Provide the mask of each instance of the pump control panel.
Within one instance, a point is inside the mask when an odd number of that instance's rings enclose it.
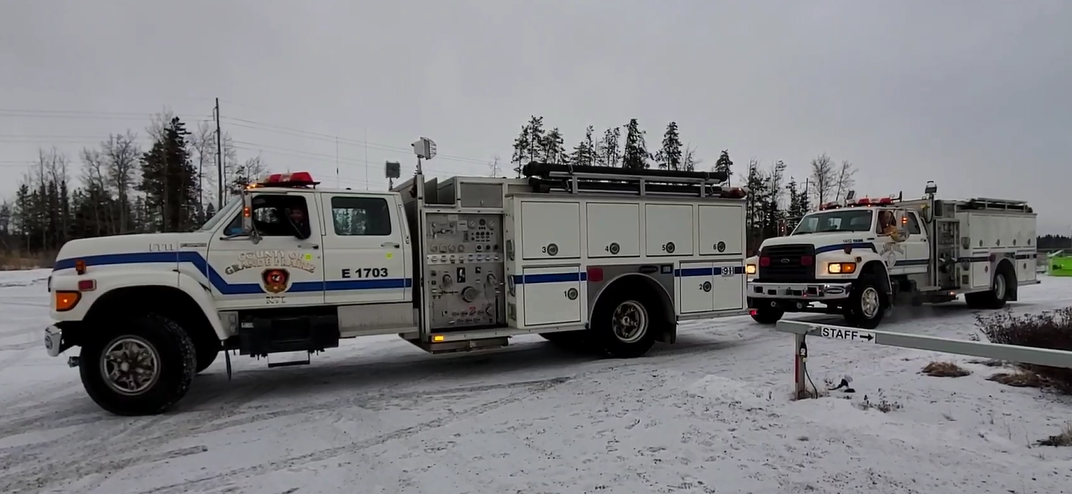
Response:
[[[426,252],[425,263],[428,284],[431,328],[439,331],[491,327],[505,324],[504,272],[505,268],[503,253],[502,216],[494,214],[436,214],[427,215],[425,237]]]

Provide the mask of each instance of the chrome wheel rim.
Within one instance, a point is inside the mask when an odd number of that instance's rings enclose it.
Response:
[[[645,307],[641,304],[634,301],[627,301],[618,305],[613,314],[612,319],[612,329],[616,338],[625,343],[633,343],[643,338],[647,331],[649,318]]]
[[[100,359],[100,371],[106,384],[117,393],[128,396],[135,396],[146,392],[158,381],[160,372],[160,356],[154,347],[144,339],[136,336],[123,336],[113,340],[106,345]]]
[[[872,319],[877,316],[880,308],[880,301],[878,291],[873,287],[866,287],[862,293],[860,302],[862,315],[867,319]]]
[[[995,278],[994,283],[994,291],[996,298],[1000,300],[1004,299],[1006,290],[1006,284],[1004,275],[999,273]]]

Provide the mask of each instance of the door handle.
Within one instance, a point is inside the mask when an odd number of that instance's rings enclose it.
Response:
[[[393,242],[385,242],[381,244],[381,247],[388,248],[400,248],[400,244]]]
[[[319,245],[317,244],[311,244],[307,246],[303,246],[299,245],[299,248],[310,248],[315,250],[319,249]]]

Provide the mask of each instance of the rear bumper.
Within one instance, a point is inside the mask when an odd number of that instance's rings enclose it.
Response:
[[[823,282],[803,283],[750,282],[748,282],[747,297],[757,299],[776,299],[801,300],[822,302],[823,301],[847,299],[851,293],[852,282],[827,283]]]

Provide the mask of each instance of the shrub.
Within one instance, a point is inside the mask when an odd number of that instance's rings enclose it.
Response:
[[[934,377],[961,377],[969,375],[971,373],[952,362],[942,362],[936,361],[928,364],[921,372],[927,375]]]
[[[1001,312],[976,315],[977,327],[991,343],[1072,351],[1072,307],[1040,313],[1014,316],[1009,308]],[[1026,371],[1038,375],[1040,384],[1056,387],[1067,393],[1072,393],[1072,369],[1022,364],[1018,365]],[[1021,383],[1026,380],[1018,379]]]

